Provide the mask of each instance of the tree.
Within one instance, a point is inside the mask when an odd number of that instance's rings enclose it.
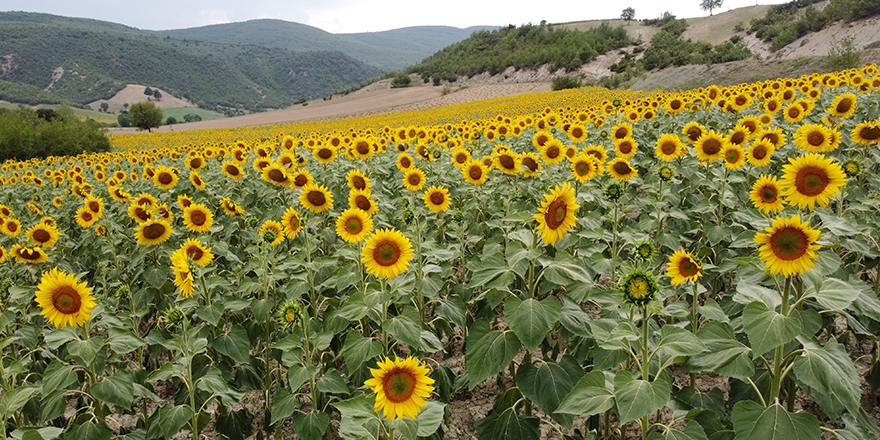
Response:
[[[128,118],[131,125],[136,127],[141,130],[146,129],[151,132],[151,128],[157,128],[162,125],[163,115],[162,111],[153,102],[140,102],[130,106]]]
[[[723,0],[702,0],[700,7],[704,11],[708,10],[711,16],[714,9],[722,7]]]
[[[628,7],[624,9],[623,10],[621,14],[621,19],[628,23],[635,18],[635,11],[632,7]]]
[[[158,101],[161,100],[162,95],[158,89],[154,89],[152,94],[154,98]]]
[[[100,104],[100,109],[101,111],[106,113],[109,109],[109,104],[106,102],[104,102]]]

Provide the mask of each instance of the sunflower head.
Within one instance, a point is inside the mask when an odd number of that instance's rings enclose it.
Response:
[[[542,203],[534,217],[538,223],[536,231],[541,234],[541,237],[544,243],[552,245],[560,238],[565,235],[577,220],[575,213],[579,207],[576,201],[574,190],[567,182],[553,188],[550,193],[544,195],[544,199]]]
[[[186,317],[186,315],[180,307],[175,305],[165,310],[159,319],[159,323],[168,331],[172,331],[182,324]]]
[[[691,281],[695,281],[702,276],[702,272],[701,267],[694,257],[682,248],[673,253],[667,265],[667,274],[671,280],[671,285],[679,285],[685,282]]]
[[[644,240],[635,243],[632,248],[631,257],[634,261],[643,262],[652,260],[657,254],[657,247],[651,240]]]
[[[297,318],[299,317],[302,310],[302,305],[296,301],[287,301],[279,308],[276,316],[278,324],[283,328],[292,328],[297,322]]]
[[[80,325],[91,318],[91,312],[96,304],[90,287],[84,282],[79,282],[75,276],[59,270],[57,267],[43,274],[35,294],[37,304],[42,308],[41,315],[57,328]]]
[[[624,189],[622,184],[616,181],[612,181],[604,188],[603,192],[603,196],[609,201],[614,202],[618,201],[623,194],[624,193]]]
[[[375,394],[377,398],[373,409],[377,412],[382,411],[387,420],[391,420],[417,417],[422,408],[428,405],[425,399],[429,397],[434,388],[433,386],[434,380],[428,377],[429,369],[412,356],[402,360],[397,358],[393,361],[387,357],[384,362],[378,362],[378,369],[370,369],[372,377],[364,382]]]
[[[653,275],[640,269],[636,269],[623,278],[621,284],[621,288],[624,298],[624,302],[639,306],[643,306],[650,302],[655,296],[659,289],[655,279]]]
[[[675,171],[672,167],[667,165],[663,165],[657,169],[656,173],[658,178],[662,181],[667,182],[672,180],[675,176]]]
[[[841,165],[842,168],[847,177],[854,178],[860,176],[864,170],[864,166],[862,162],[858,159],[854,158],[850,158],[843,161]]]
[[[407,269],[413,256],[412,244],[409,239],[396,229],[378,229],[369,236],[361,250],[362,260],[368,273],[380,278],[390,279],[395,277]]]
[[[768,270],[774,274],[780,274],[786,277],[802,274],[807,270],[811,270],[820,245],[815,244],[819,237],[821,231],[810,228],[809,222],[802,222],[799,215],[795,215],[789,218],[777,217],[765,231],[756,233],[754,241],[760,245],[759,256],[765,263]]]

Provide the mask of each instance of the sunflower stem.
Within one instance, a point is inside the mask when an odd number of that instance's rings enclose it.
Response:
[[[612,238],[611,261],[611,268],[610,281],[612,288],[616,283],[615,277],[616,271],[616,263],[618,239],[617,235],[618,211],[618,203],[616,200],[613,207],[612,228]]]
[[[783,354],[784,343],[775,348],[771,387],[771,393],[767,404],[772,404],[777,401],[781,390],[783,376],[784,352]],[[788,300],[790,289],[792,283],[791,278],[786,278],[784,289],[781,300],[782,300],[780,312],[783,316],[789,316],[789,309]]]

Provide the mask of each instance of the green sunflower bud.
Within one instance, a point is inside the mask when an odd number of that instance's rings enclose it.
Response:
[[[625,277],[621,283],[621,287],[624,297],[624,302],[639,306],[645,305],[653,299],[659,289],[655,279],[652,275],[640,269],[636,269]]]
[[[604,197],[608,200],[614,202],[620,199],[623,194],[623,188],[621,184],[617,182],[610,182],[605,188],[603,192]]]
[[[170,331],[182,323],[186,317],[183,311],[177,306],[174,306],[165,310],[159,320],[160,324],[167,330]]]

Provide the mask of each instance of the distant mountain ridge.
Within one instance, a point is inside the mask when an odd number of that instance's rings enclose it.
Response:
[[[319,98],[359,84],[429,55],[455,38],[466,38],[471,31],[448,27],[420,27],[373,33],[336,35],[305,25],[277,20],[262,20],[169,31],[148,31],[104,21],[25,12],[0,12],[0,100],[30,104],[66,102],[81,104],[109,98],[130,83],[159,87],[202,107],[228,113],[286,107],[302,100]]]

